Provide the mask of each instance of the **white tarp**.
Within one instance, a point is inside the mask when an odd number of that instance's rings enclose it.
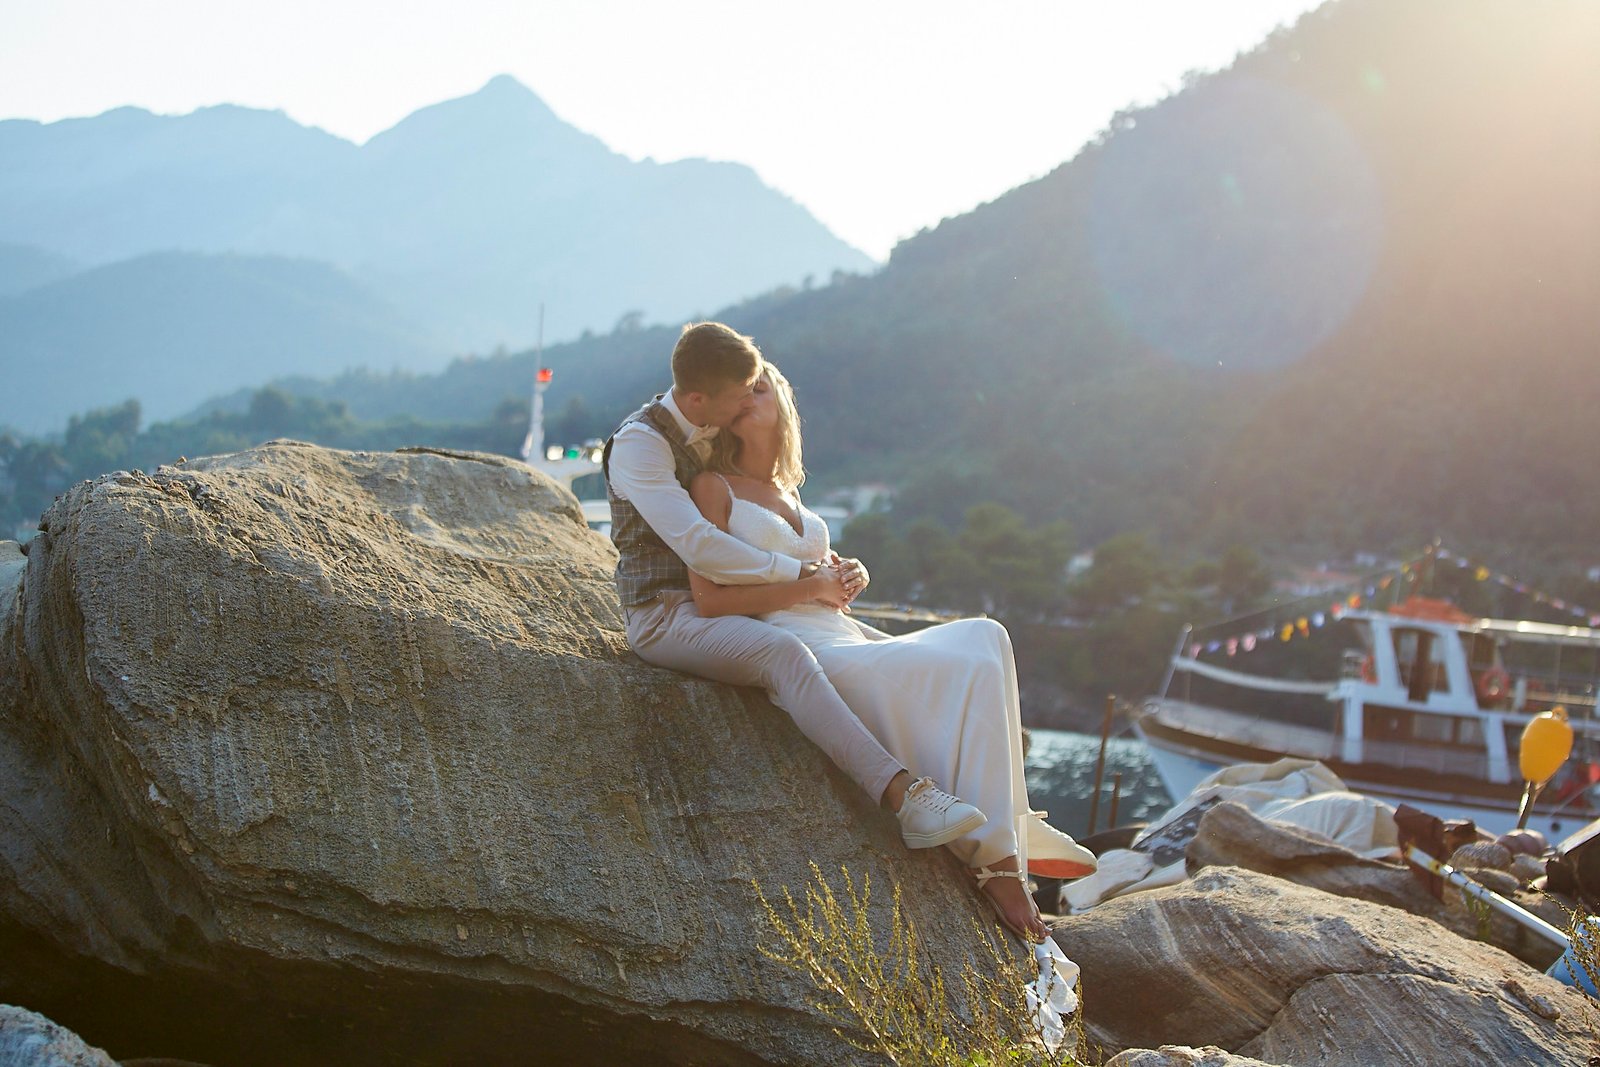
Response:
[[[1240,764],[1221,769],[1200,782],[1192,792],[1139,834],[1129,850],[1113,850],[1100,857],[1099,871],[1065,886],[1062,901],[1072,913],[1083,911],[1111,897],[1181,881],[1185,876],[1184,848],[1193,837],[1203,812],[1223,800],[1239,803],[1263,819],[1309,831],[1368,859],[1384,859],[1397,853],[1398,839],[1391,805],[1347,790],[1343,782],[1324,765],[1312,760],[1284,758],[1269,764]]]

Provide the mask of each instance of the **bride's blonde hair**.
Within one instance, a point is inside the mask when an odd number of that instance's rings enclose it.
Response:
[[[778,415],[777,429],[778,439],[775,476],[778,486],[787,493],[797,489],[805,482],[799,417],[792,386],[779,369],[769,360],[763,360],[763,368],[758,380],[765,381],[774,393]],[[723,473],[742,474],[736,464],[741,443],[733,433],[725,429],[713,439],[712,451],[707,463],[707,469]]]

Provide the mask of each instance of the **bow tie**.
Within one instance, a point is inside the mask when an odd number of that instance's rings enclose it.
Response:
[[[719,432],[720,427],[712,426],[703,426],[695,429],[687,439],[686,446],[703,460],[709,454],[713,440]]]

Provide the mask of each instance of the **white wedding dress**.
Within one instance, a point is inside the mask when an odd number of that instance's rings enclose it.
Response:
[[[1030,812],[1024,776],[1019,700],[1012,645],[1004,627],[990,619],[961,620],[930,627],[908,635],[890,637],[835,610],[816,604],[763,614],[760,619],[794,633],[813,651],[827,676],[847,704],[890,754],[902,762],[914,777],[931,776],[942,788],[977,806],[988,818],[986,825],[948,845],[968,867],[986,866],[1014,853],[1024,865],[1022,821]],[[831,546],[825,521],[800,505],[800,533],[780,514],[731,493],[728,532],[757,547],[807,561],[826,557]]]

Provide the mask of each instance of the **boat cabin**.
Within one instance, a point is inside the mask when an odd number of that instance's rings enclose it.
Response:
[[[1201,659],[1198,645],[1181,638],[1160,697],[1151,699],[1137,725],[1171,789],[1221,765],[1291,756],[1324,761],[1355,789],[1449,814],[1499,819],[1521,781],[1517,754],[1523,730],[1533,716],[1558,705],[1564,707],[1574,731],[1573,755],[1545,790],[1535,810],[1544,812],[1550,830],[1594,818],[1600,811],[1600,725],[1596,721],[1596,693],[1600,678],[1600,630],[1472,617],[1447,602],[1414,597],[1388,611],[1353,610],[1342,613],[1340,631],[1349,643],[1333,681],[1314,681],[1247,671],[1251,661]]]

